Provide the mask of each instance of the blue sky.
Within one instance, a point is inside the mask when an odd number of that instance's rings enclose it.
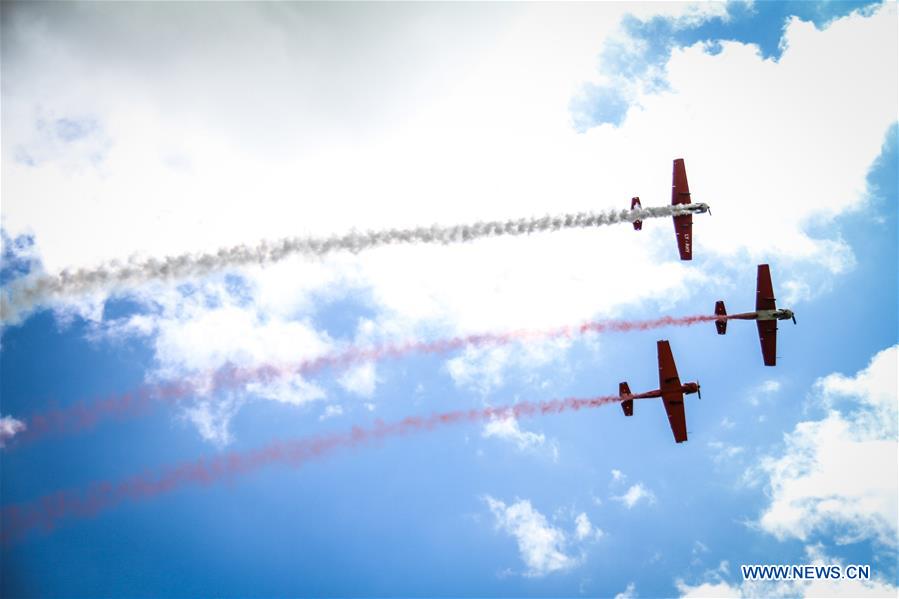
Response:
[[[336,452],[293,469],[277,465],[210,486],[189,486],[146,501],[124,503],[88,519],[70,518],[2,549],[3,596],[98,596],[495,595],[660,597],[697,594],[895,596],[898,581],[896,503],[897,223],[896,6],[761,2],[750,5],[323,5],[111,6],[3,5],[2,283],[6,294],[16,279],[133,256],[164,256],[292,235],[625,207],[636,193],[650,206],[667,202],[671,159],[684,156],[695,201],[709,202],[715,215],[695,217],[695,261],[678,262],[670,223],[654,219],[638,234],[626,226],[439,247],[401,247],[217,273],[208,277],[58,298],[3,326],[0,353],[0,417],[28,422],[29,415],[234,365],[295,362],[354,346],[581,323],[590,319],[640,319],[710,313],[719,298],[734,312],[752,310],[757,263],[770,263],[779,306],[794,308],[799,323],[780,326],[777,368],[763,367],[754,324],[736,321],[719,337],[712,324],[417,355],[197,395],[133,418],[100,422],[94,429],[27,443],[14,434],[0,451],[3,507],[196,459],[413,415],[566,397],[614,394],[623,379],[635,392],[656,388],[655,340],[669,339],[683,380],[700,380],[704,398],[687,397],[688,443],[674,445],[661,405],[642,400],[627,420],[617,406],[511,422],[457,425]],[[776,587],[742,582],[740,563],[870,563],[873,583]]]

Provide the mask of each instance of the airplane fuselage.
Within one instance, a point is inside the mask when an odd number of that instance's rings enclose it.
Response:
[[[658,398],[663,396],[662,390],[658,389],[641,393],[620,396],[622,400],[633,399]],[[680,385],[679,390],[686,395],[696,393],[698,392],[700,387],[698,383],[694,382],[690,382]],[[667,390],[666,393],[669,393],[677,388],[671,390]]]
[[[704,203],[692,203],[688,204],[681,204],[675,205],[681,214],[700,214],[709,212],[709,206]]]
[[[778,309],[774,310],[763,310],[751,312],[727,315],[726,320],[738,319],[743,320],[756,320],[760,321],[783,320],[788,320],[793,319],[794,313],[788,309]]]

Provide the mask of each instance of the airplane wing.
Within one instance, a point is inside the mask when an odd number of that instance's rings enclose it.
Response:
[[[692,214],[678,216],[673,218],[676,236],[681,260],[692,260]],[[685,204],[691,204],[690,193],[683,158],[674,160],[672,183],[672,205]]]
[[[682,392],[678,391],[677,392],[665,393],[662,397],[668,418],[676,443],[680,443],[687,440],[687,435],[683,394]]]
[[[692,214],[687,214],[673,217],[674,224],[678,248],[681,260],[692,260]]]
[[[684,159],[675,159],[673,165],[672,201],[672,205],[683,204],[691,204],[690,193],[686,173]]]
[[[776,366],[776,344],[777,320],[764,320],[760,321],[756,321],[765,366]]]
[[[672,353],[668,341],[660,339],[657,343],[658,354],[660,387],[663,402],[670,425],[676,442],[680,443],[687,440],[687,434],[685,416],[683,392]]]
[[[757,284],[756,310],[775,310],[775,299],[771,279],[769,265],[765,264],[758,265]]]

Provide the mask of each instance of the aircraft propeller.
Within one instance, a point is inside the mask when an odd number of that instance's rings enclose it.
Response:
[[[792,320],[795,326],[797,324],[795,315],[792,315]]]

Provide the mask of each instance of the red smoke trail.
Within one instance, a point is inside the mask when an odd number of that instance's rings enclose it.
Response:
[[[144,386],[135,392],[90,402],[80,402],[71,407],[51,410],[34,415],[26,420],[26,429],[15,437],[16,443],[28,443],[52,434],[79,432],[93,427],[101,420],[133,416],[147,411],[158,403],[173,402],[189,397],[237,387],[253,381],[268,382],[294,374],[309,375],[328,369],[340,369],[367,362],[402,357],[412,353],[427,354],[441,354],[467,347],[498,346],[516,342],[541,340],[595,333],[642,331],[672,326],[684,327],[725,318],[717,315],[696,315],[681,317],[667,316],[649,320],[623,321],[589,321],[576,326],[566,326],[549,329],[523,329],[502,333],[475,334],[427,342],[413,341],[366,348],[351,347],[336,353],[305,360],[292,364],[273,365],[269,364],[248,368],[228,366],[198,377],[199,383],[186,380]]]
[[[338,449],[355,447],[374,441],[416,432],[424,432],[453,424],[564,413],[593,408],[620,401],[619,396],[602,396],[593,398],[570,398],[536,402],[521,402],[513,405],[436,413],[429,416],[414,416],[390,423],[378,421],[370,428],[353,427],[350,432],[305,438],[285,442],[277,441],[258,449],[231,453],[209,459],[204,458],[160,469],[155,475],[140,474],[116,483],[96,482],[79,491],[61,491],[50,494],[28,503],[4,506],[0,512],[0,542],[6,544],[19,540],[35,529],[53,530],[61,520],[91,517],[122,503],[147,499],[190,485],[207,485],[251,473],[268,466],[279,464],[297,467],[308,461],[325,456]]]

